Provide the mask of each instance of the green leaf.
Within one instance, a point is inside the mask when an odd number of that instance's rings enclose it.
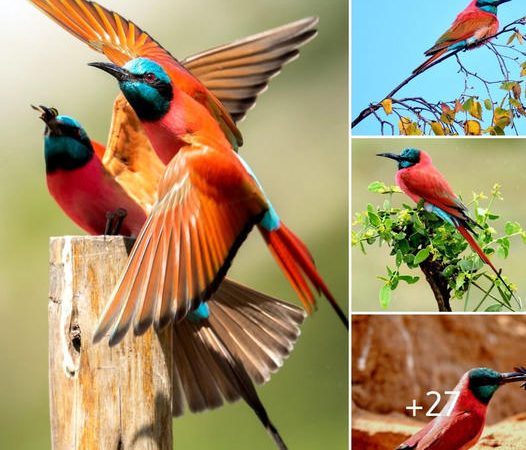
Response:
[[[429,257],[430,253],[430,249],[429,248],[425,248],[421,250],[420,250],[415,257],[414,261],[413,262],[414,265],[419,265],[423,262]]]
[[[373,181],[375,182],[370,183],[367,189],[370,192],[382,193],[386,189],[386,185],[382,182],[378,181]]]
[[[368,217],[370,222],[374,227],[378,227],[381,223],[381,220],[379,216],[375,213],[371,211],[368,211]]]
[[[402,275],[398,278],[403,281],[404,281],[409,284],[414,284],[419,281],[420,277],[416,276]]]
[[[493,104],[490,99],[485,99],[484,101],[484,105],[487,110],[492,110],[493,108]]]
[[[498,312],[502,311],[502,305],[498,304],[493,304],[485,309],[485,312]]]
[[[519,222],[507,222],[504,228],[506,235],[510,236],[511,235],[522,232],[522,228]]]
[[[389,306],[391,302],[392,296],[392,291],[389,285],[384,285],[380,290],[379,294],[379,298],[380,304],[383,309],[387,309]]]

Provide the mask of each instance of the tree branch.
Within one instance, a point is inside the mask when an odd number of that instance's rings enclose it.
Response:
[[[391,98],[412,80],[432,67],[456,55],[461,52],[471,49],[473,46],[462,48],[453,51],[436,60],[420,72],[413,73],[405,79],[390,92],[379,102],[370,105],[362,110],[355,119],[351,122],[351,129],[360,123],[366,118],[382,107],[382,102],[387,99]],[[502,34],[512,31],[519,32],[519,30],[514,26],[525,24],[526,22],[526,17],[523,17],[508,24],[495,34],[481,40],[476,43],[476,47],[482,45]]]

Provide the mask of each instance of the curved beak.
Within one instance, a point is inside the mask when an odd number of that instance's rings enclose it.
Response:
[[[118,80],[119,82],[131,79],[132,75],[128,71],[121,67],[117,65],[111,63],[101,62],[95,62],[93,63],[89,63],[88,66],[94,67],[102,70],[108,73]]]
[[[500,384],[505,384],[513,382],[521,381],[525,382],[520,386],[526,389],[526,368],[522,367],[516,367],[514,372],[505,373],[501,373],[501,380]]]
[[[376,156],[384,157],[398,161],[402,160],[401,159],[400,155],[392,153],[379,153],[381,154],[376,154]]]

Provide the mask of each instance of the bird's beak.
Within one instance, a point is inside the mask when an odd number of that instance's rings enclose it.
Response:
[[[41,113],[39,117],[50,129],[56,131],[58,124],[56,120],[55,120],[58,114],[57,108],[49,108],[42,105],[38,106],[31,105],[31,108]]]
[[[392,153],[381,153],[376,155],[377,156],[385,157],[391,159],[398,161],[402,160],[401,159],[400,155]]]
[[[119,82],[131,79],[131,75],[128,71],[121,67],[117,65],[111,63],[99,62],[91,63],[87,65],[98,68],[108,73],[117,79]]]
[[[499,0],[496,2],[497,6],[503,3],[511,1],[512,0]]]
[[[513,382],[521,381],[525,382],[521,387],[525,387],[526,386],[526,368],[522,367],[515,368],[516,372],[502,373],[501,374],[501,380],[500,384],[505,384]]]

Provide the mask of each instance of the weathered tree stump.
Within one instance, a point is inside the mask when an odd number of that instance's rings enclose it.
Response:
[[[49,341],[49,375],[52,448],[56,450],[85,450],[172,449],[172,328],[168,327],[159,335],[151,330],[141,337],[136,339],[131,331],[117,347],[109,348],[107,340],[93,346],[92,337],[99,318],[126,260],[130,241],[120,237],[62,237],[50,239]]]

